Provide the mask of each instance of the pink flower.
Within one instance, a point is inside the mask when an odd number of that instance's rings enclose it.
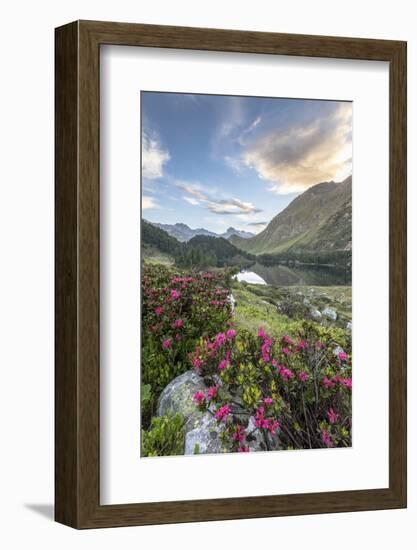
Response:
[[[204,362],[197,357],[194,357],[193,361],[192,362],[195,369],[198,370],[201,366],[203,363]]]
[[[235,430],[232,435],[232,439],[235,441],[242,442],[245,438],[245,431],[244,427],[240,425],[236,425],[235,428]]]
[[[341,384],[347,388],[351,390],[352,388],[352,379],[350,378],[344,378],[340,379]]]
[[[276,359],[272,359],[272,366],[276,367],[277,369],[278,367],[278,361]]]
[[[172,299],[175,300],[179,298],[180,298],[180,292],[179,292],[176,290],[171,290],[171,293],[170,294]]]
[[[294,343],[292,339],[288,336],[287,335],[283,336],[281,340],[282,344],[293,345]]]
[[[230,414],[231,410],[229,406],[230,405],[224,405],[217,410],[215,414],[215,418],[219,421],[225,421],[227,420],[227,416]]]
[[[210,400],[215,398],[217,394],[218,388],[220,386],[215,385],[208,388],[207,393],[207,398]]]
[[[308,342],[304,340],[299,340],[296,346],[297,351],[298,350],[305,349],[308,347]]]
[[[218,333],[215,338],[215,341],[218,346],[222,346],[226,341],[226,335],[223,333]]]
[[[236,335],[236,331],[233,329],[229,329],[228,331],[227,329],[226,335],[229,340],[233,340],[234,339]]]
[[[172,339],[168,338],[164,340],[163,341],[162,345],[163,349],[167,349],[170,348],[171,344],[171,340]]]
[[[268,422],[267,430],[272,434],[270,435],[275,435],[276,431],[278,431],[280,427],[279,421],[270,419]]]
[[[258,333],[258,338],[259,336],[262,340],[263,339],[267,336],[263,328],[259,328]]]
[[[304,371],[301,371],[298,376],[299,380],[302,382],[306,382],[309,378],[309,374]]]
[[[173,328],[177,329],[181,328],[184,324],[183,320],[182,319],[179,319],[175,320],[172,326],[173,326]]]
[[[294,374],[291,370],[287,368],[282,366],[279,371],[280,376],[285,380],[283,381],[288,381],[289,379],[294,378]]]
[[[273,401],[272,397],[265,397],[264,399],[264,403],[267,405],[272,405]]]
[[[316,344],[316,348],[319,349],[323,349],[325,346],[321,341],[317,341]]]
[[[321,435],[322,441],[326,446],[330,448],[334,446],[333,443],[330,433],[325,429],[323,429]]]
[[[338,355],[339,359],[342,361],[346,361],[348,359],[348,355],[344,352],[340,352]]]
[[[154,309],[156,315],[159,316],[163,313],[164,309],[163,307],[159,306],[155,308],[155,311]]]
[[[335,411],[331,408],[330,408],[327,413],[327,414],[330,424],[335,424],[337,421],[339,417],[339,414],[335,413]]]
[[[330,389],[330,388],[334,387],[335,383],[330,379],[326,376],[322,379],[322,384],[326,389]]]
[[[290,350],[286,347],[284,347],[283,349],[282,347],[282,352],[284,355],[288,355],[290,354]]]
[[[250,452],[250,450],[249,446],[241,446],[238,448],[238,452]]]
[[[256,427],[261,428],[263,427],[265,419],[264,417],[264,413],[265,409],[264,406],[260,406],[255,413],[255,423]]]
[[[218,369],[221,370],[225,370],[229,365],[229,361],[226,359],[222,359],[224,360],[221,360],[218,366]]]
[[[203,402],[205,398],[205,394],[203,392],[199,391],[198,391],[194,394],[193,398],[195,402],[199,405]]]
[[[266,363],[268,363],[270,360],[270,345],[269,341],[264,340],[264,342],[261,348],[262,358],[262,360]]]

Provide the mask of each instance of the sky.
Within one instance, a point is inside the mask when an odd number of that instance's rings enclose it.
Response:
[[[142,216],[149,221],[170,224],[182,222],[194,229],[200,227],[219,233],[231,226],[237,229],[258,233],[265,228],[266,224],[297,196],[311,186],[324,181],[341,181],[352,173],[352,103],[335,101],[186,94],[159,92],[141,92],[141,115],[142,149],[141,154]]]

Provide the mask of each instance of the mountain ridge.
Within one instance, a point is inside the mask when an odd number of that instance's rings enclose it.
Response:
[[[283,210],[274,217],[263,231],[249,239],[241,239],[236,236],[230,237],[230,241],[236,246],[248,252],[255,254],[275,254],[289,251],[295,253],[325,251],[329,252],[350,250],[352,242],[351,229],[352,214],[351,216],[352,203],[351,192],[352,178],[350,176],[341,182],[324,182],[314,185],[298,196]]]
[[[244,239],[256,236],[252,233],[236,229],[234,227],[230,227],[223,233],[216,233],[203,228],[192,229],[187,224],[179,222],[172,224],[167,224],[145,221],[150,224],[163,230],[167,233],[181,242],[186,242],[199,235],[228,239],[234,235]]]

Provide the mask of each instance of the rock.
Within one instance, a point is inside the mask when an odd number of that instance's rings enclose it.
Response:
[[[352,324],[353,323],[349,322],[346,324],[346,330],[351,331],[352,329]]]
[[[232,292],[228,297],[231,307],[231,311],[233,312],[235,308],[236,304],[236,300],[233,295]]]
[[[320,311],[316,309],[312,309],[310,312],[311,317],[316,320],[320,320],[322,317],[322,315]]]
[[[245,431],[246,436],[247,435],[254,431],[254,433],[252,434],[253,440],[247,442],[247,446],[249,447],[251,451],[259,451],[266,450],[263,444],[263,439],[262,435],[259,430],[253,431],[256,429],[255,423],[255,419],[252,415],[251,417],[249,417],[248,425]]]
[[[197,444],[198,452],[202,454],[207,453],[217,453],[222,452],[222,442],[219,436],[222,430],[222,424],[217,422],[213,415],[208,412],[202,411],[197,407],[193,399],[194,394],[198,391],[204,391],[207,389],[202,378],[195,371],[190,370],[171,381],[162,392],[158,402],[157,415],[160,416],[179,413],[184,417],[185,425],[185,443],[184,454],[195,454]]]
[[[196,421],[197,427],[187,432],[185,438],[185,455],[191,455],[196,453],[201,454],[218,453],[222,452],[223,447],[220,435],[223,429],[221,424],[209,413],[205,413]]]
[[[196,406],[192,396],[198,391],[205,391],[206,387],[203,380],[194,370],[190,370],[172,380],[164,389],[159,397],[157,409],[157,415],[160,416],[179,413],[184,417],[186,430],[193,429],[197,421],[202,417],[203,413]]]
[[[323,310],[322,315],[333,321],[336,321],[337,319],[337,313],[335,309],[328,307]]]
[[[162,392],[158,402],[157,416],[180,413],[184,417],[185,425],[184,455],[221,453],[228,451],[220,437],[223,430],[223,423],[217,421],[210,412],[199,410],[192,398],[197,391],[203,391],[207,389],[202,378],[195,371],[190,370],[171,381]],[[262,444],[262,434],[257,430],[252,434],[253,438],[248,444],[252,451],[265,450]],[[255,429],[255,418],[250,416],[246,431],[247,435]]]
[[[306,298],[304,298],[303,301],[303,305],[309,307],[311,305],[310,301]]]

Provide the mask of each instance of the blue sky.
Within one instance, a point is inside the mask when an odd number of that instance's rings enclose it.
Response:
[[[351,174],[352,154],[352,104],[347,102],[166,93],[141,92],[142,130],[142,214],[145,219],[155,222],[170,223],[183,222],[193,228],[202,227],[217,232],[224,232],[229,226],[257,233],[298,195],[309,187],[323,181],[340,181]]]

